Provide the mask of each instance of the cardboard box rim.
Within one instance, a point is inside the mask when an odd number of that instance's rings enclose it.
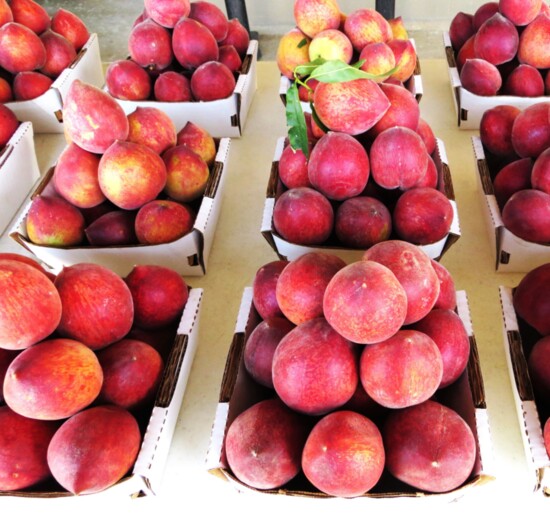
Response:
[[[142,441],[139,453],[130,473],[108,488],[95,494],[119,496],[123,495],[133,498],[156,495],[160,486],[180,409],[198,344],[198,333],[202,301],[204,290],[200,288],[190,288],[188,301],[183,311],[165,369]],[[64,489],[40,492],[38,485],[29,490],[0,492],[0,497],[46,498],[69,497],[77,497]]]
[[[11,218],[20,208],[32,187],[40,177],[40,172],[34,144],[34,134],[32,122],[21,122],[15,132],[6,145],[0,152],[0,205],[2,212],[0,216],[0,237],[3,237],[9,226]]]
[[[33,199],[43,191],[51,180],[54,166],[36,183],[26,200],[10,223],[10,237],[20,245],[32,253],[55,272],[61,270],[63,266],[85,261],[98,262],[120,274],[128,272],[130,266],[136,264],[157,263],[171,267],[185,276],[201,276],[206,274],[208,260],[222,203],[231,139],[223,137],[219,142],[210,182],[200,204],[192,231],[179,239],[170,243],[155,245],[137,245],[105,247],[78,246],[70,247],[50,247],[33,244],[27,237],[24,222]],[[185,261],[179,262],[180,257]]]
[[[495,258],[495,268],[497,272],[512,272],[522,273],[527,272],[545,262],[550,262],[550,246],[526,241],[515,235],[505,227],[502,221],[502,215],[494,194],[494,188],[483,145],[479,136],[472,136],[471,140],[474,151],[474,158],[479,191],[483,199],[483,206],[488,234],[492,241]]]
[[[480,121],[483,114],[486,110],[498,105],[512,105],[522,109],[537,103],[548,101],[548,96],[530,97],[524,97],[507,95],[485,96],[479,96],[465,89],[462,85],[456,63],[455,54],[451,44],[450,37],[448,31],[443,31],[443,40],[450,84],[453,95],[453,100],[457,117],[457,124],[460,129],[468,130],[479,129]]]
[[[9,102],[5,104],[17,115],[20,120],[32,121],[35,133],[63,133],[63,124],[62,117],[63,101],[72,82],[77,79],[93,85],[100,88],[104,82],[104,75],[101,61],[98,37],[97,33],[91,33],[88,40],[69,67],[64,70],[54,81],[49,89],[43,95],[31,100]]]
[[[329,245],[307,246],[295,244],[285,240],[275,231],[273,224],[273,212],[276,199],[279,181],[278,174],[278,162],[284,147],[285,137],[281,136],[277,141],[267,188],[261,227],[261,233],[281,260],[291,260],[302,254],[312,251],[322,251],[338,255],[348,262],[360,259],[364,250],[348,248],[336,245]],[[444,143],[441,139],[436,138],[436,151],[434,159],[440,176],[439,187],[448,198],[452,206],[454,215],[449,234],[435,243],[419,247],[435,260],[439,260],[450,247],[459,239],[461,234],[457,207],[455,199],[453,184]]]
[[[224,137],[237,138],[242,136],[244,130],[249,109],[252,102],[257,85],[257,70],[258,40],[250,40],[246,56],[243,62],[243,72],[239,74],[233,95],[225,99],[203,102],[162,102],[150,100],[134,101],[116,99],[126,114],[133,112],[138,106],[159,108],[169,115],[178,129],[183,126],[186,122],[190,120],[207,130],[213,137],[220,138]]]
[[[550,457],[545,448],[543,436],[543,427],[535,401],[527,364],[527,360],[516,314],[513,305],[513,292],[515,288],[499,286],[499,292],[503,322],[503,328],[504,346],[508,370],[518,417],[526,459],[533,478],[532,491],[545,497],[550,497]]]
[[[243,359],[243,353],[247,338],[257,323],[261,320],[254,308],[252,298],[252,287],[245,287],[242,297],[232,341],[229,349],[219,395],[219,400],[212,428],[206,463],[207,469],[213,476],[226,480],[239,491],[280,496],[295,496],[322,499],[339,499],[318,491],[291,490],[283,487],[270,490],[262,490],[246,485],[234,476],[226,463],[223,453],[225,435],[231,421],[248,406],[262,399],[261,395],[253,399],[244,392],[243,387],[251,386],[254,390],[261,387],[246,376]],[[418,491],[402,493],[394,491],[369,492],[352,500],[382,500],[417,501],[422,498],[433,501],[451,502],[461,498],[469,489],[493,482],[495,478],[492,470],[494,466],[492,444],[485,400],[485,394],[478,353],[472,326],[466,291],[457,291],[457,310],[469,334],[471,350],[468,366],[461,378],[462,388],[469,388],[468,406],[473,404],[474,410],[470,411],[473,431],[476,439],[477,451],[477,459],[472,475],[463,485],[452,491],[437,494]],[[239,399],[243,399],[245,403],[235,404]],[[247,379],[243,385],[243,378]]]
[[[420,61],[417,54],[417,62],[412,76],[405,82],[405,86],[415,97],[418,103],[420,103],[423,93],[423,87]],[[281,100],[286,107],[286,93],[293,82],[287,77],[282,75],[280,76],[279,95]],[[305,102],[301,102],[301,105],[304,112],[311,112],[311,107],[309,103]],[[416,46],[414,38],[410,38],[411,41],[416,51]]]

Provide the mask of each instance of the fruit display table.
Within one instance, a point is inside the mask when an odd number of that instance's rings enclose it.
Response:
[[[32,499],[5,497],[0,499],[4,511],[24,518],[39,514],[42,519],[64,519],[88,511],[114,519],[121,514],[126,519],[149,519],[174,513],[209,519],[237,516],[241,519],[300,517],[328,519],[332,516],[372,518],[378,514],[393,517],[405,512],[409,518],[436,519],[456,513],[476,519],[488,507],[495,513],[520,510],[526,515],[548,512],[549,500],[531,492],[535,479],[527,465],[505,357],[499,286],[516,287],[523,273],[496,273],[494,253],[486,228],[476,175],[471,137],[478,131],[458,130],[445,61],[421,58],[424,94],[420,102],[422,115],[445,145],[460,217],[461,238],[440,260],[453,276],[458,290],[466,290],[483,376],[494,458],[493,482],[467,490],[457,502],[448,503],[432,497],[409,500],[315,499],[238,492],[229,484],[207,472],[205,462],[223,373],[243,290],[250,285],[258,267],[277,258],[260,232],[268,178],[277,138],[286,132],[284,110],[278,97],[279,73],[275,62],[258,62],[258,87],[242,137],[233,140],[223,203],[210,256],[210,267],[205,277],[189,278],[189,283],[205,289],[198,347],[173,440],[162,487],[157,496],[130,498],[117,493],[116,487],[103,493],[83,497]],[[64,144],[62,135],[39,135],[35,139],[40,169],[44,170],[54,162]],[[14,243],[2,238],[1,249],[20,251]]]

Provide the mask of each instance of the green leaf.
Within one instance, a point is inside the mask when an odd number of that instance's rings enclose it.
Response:
[[[306,157],[309,157],[309,148],[306,123],[301,103],[299,97],[297,84],[293,83],[286,92],[286,118],[288,130],[288,135],[291,147],[295,150],[302,150]]]
[[[376,79],[378,75],[371,74],[361,70],[358,66],[351,65],[339,60],[330,60],[318,66],[310,72],[308,79],[315,79],[321,82],[328,83],[333,83],[344,82],[359,79]]]

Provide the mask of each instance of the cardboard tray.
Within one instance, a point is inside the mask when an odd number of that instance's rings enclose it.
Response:
[[[254,403],[271,396],[270,391],[252,380],[245,369],[243,358],[244,348],[249,335],[261,320],[253,305],[251,286],[244,289],[233,337],[229,350],[219,396],[219,400],[213,424],[206,464],[208,472],[227,481],[239,491],[244,492],[285,496],[296,496],[314,498],[332,498],[308,485],[304,479],[296,478],[282,488],[270,490],[258,490],[243,483],[234,476],[227,464],[224,452],[224,440],[228,427],[236,417]],[[472,330],[469,308],[465,291],[457,291],[457,311],[464,323],[469,336],[471,351],[468,367],[457,381],[442,392],[438,391],[441,401],[458,412],[468,423],[472,429],[477,443],[477,457],[472,474],[461,487],[447,493],[435,494],[422,492],[391,480],[386,482],[382,479],[371,491],[354,499],[359,501],[386,500],[428,500],[447,503],[458,499],[468,493],[469,490],[493,481],[493,453],[485,400],[485,394],[475,337]]]
[[[491,172],[481,140],[479,136],[473,136],[472,141],[479,191],[484,203],[483,207],[488,234],[491,239],[495,256],[495,268],[497,272],[527,272],[542,264],[550,261],[550,245],[539,244],[524,240],[512,233],[504,226],[500,209],[497,203],[492,180],[497,172]]]
[[[5,104],[18,116],[19,121],[32,121],[35,133],[63,133],[62,108],[69,88],[73,81],[77,79],[100,88],[104,83],[104,76],[99,47],[98,36],[94,33],[90,37],[71,65],[62,72],[54,81],[49,90],[37,98],[31,100],[10,102]]]
[[[460,76],[456,64],[455,54],[451,44],[448,31],[443,32],[443,38],[450,82],[457,118],[457,124],[460,129],[470,130],[479,128],[482,115],[487,110],[498,105],[513,105],[523,110],[531,105],[549,100],[548,96],[532,97],[525,97],[505,95],[487,96],[481,96],[474,94],[462,87]]]
[[[417,54],[417,62],[412,76],[405,82],[405,86],[415,97],[419,103],[423,95],[423,85],[422,81],[420,61]],[[279,95],[284,105],[286,106],[286,93],[293,82],[285,76],[281,75],[279,89]],[[301,102],[301,105],[304,112],[311,112],[311,107],[309,102]],[[413,38],[410,38],[411,41],[416,48],[415,42]]]
[[[317,246],[307,246],[295,244],[285,240],[275,231],[273,223],[273,212],[276,200],[284,190],[278,175],[278,161],[284,148],[285,138],[280,136],[277,142],[266,193],[261,230],[262,234],[281,260],[292,260],[307,252],[316,251],[336,254],[348,263],[360,260],[365,249],[353,249],[344,247],[334,239],[329,239],[329,243]],[[436,137],[436,150],[434,158],[439,174],[439,188],[448,198],[453,208],[454,216],[449,234],[436,243],[420,246],[432,259],[439,260],[444,254],[460,237],[460,227],[453,186],[444,143]]]
[[[4,148],[0,152],[0,238],[7,232],[9,223],[24,201],[33,186],[41,177],[34,144],[33,124],[29,122],[22,122]]]
[[[231,139],[224,138],[219,141],[217,153],[206,190],[200,204],[192,231],[179,239],[168,243],[156,245],[138,245],[103,247],[82,246],[66,247],[52,247],[33,244],[26,235],[25,219],[33,199],[47,189],[52,177],[54,167],[51,167],[44,177],[35,187],[10,225],[10,237],[37,257],[57,273],[66,265],[71,265],[82,262],[92,262],[104,265],[120,275],[127,274],[135,264],[157,264],[172,268],[185,276],[201,276],[206,273],[209,254],[211,249],[221,208]]]
[[[192,121],[209,132],[215,138],[230,137],[242,137],[249,109],[257,87],[257,66],[258,40],[251,40],[246,55],[243,60],[242,71],[238,77],[233,95],[225,99],[205,102],[170,102],[117,100],[126,114],[132,113],[138,106],[159,108],[171,118],[177,128],[182,128],[188,121]]]
[[[543,434],[544,419],[548,416],[548,411],[544,413],[534,394],[528,371],[527,360],[534,343],[540,338],[516,315],[513,305],[513,288],[500,286],[499,290],[504,326],[504,344],[508,369],[521,432],[526,459],[532,478],[532,487],[533,493],[546,497],[550,497],[550,458],[545,448]]]
[[[156,495],[160,487],[180,409],[198,344],[198,335],[203,289],[190,288],[189,297],[181,318],[174,341],[166,362],[164,372],[147,425],[140,450],[131,472],[115,484],[99,494],[115,497],[128,497],[135,498]],[[20,491],[0,492],[0,496],[13,496],[29,498],[73,497],[73,494],[62,489],[59,485],[54,483],[46,491],[46,485],[41,489],[38,485],[30,491]]]

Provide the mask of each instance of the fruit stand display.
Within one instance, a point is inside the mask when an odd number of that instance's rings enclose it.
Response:
[[[523,109],[533,104],[545,101],[549,91],[547,70],[550,64],[550,49],[547,35],[550,29],[549,9],[547,3],[536,0],[522,2],[504,1],[482,3],[473,13],[459,12],[451,20],[448,32],[444,32],[443,36],[451,88],[456,109],[458,126],[463,129],[478,129],[483,112],[492,107],[501,104],[513,105]]]
[[[295,27],[282,37],[275,62],[259,63],[257,42],[248,38],[239,50],[229,39],[229,27],[243,29],[208,2],[146,0],[130,31],[129,55],[105,67],[105,81],[98,86],[73,75],[59,99],[55,132],[32,134],[24,122],[14,131],[35,140],[41,166],[22,206],[15,199],[0,257],[0,295],[15,306],[0,305],[0,448],[0,498],[22,509],[74,513],[75,500],[114,516],[121,500],[124,515],[139,519],[171,514],[177,506],[221,518],[231,511],[248,518],[271,508],[279,515],[393,515],[417,505],[440,518],[459,502],[477,516],[480,506],[519,503],[526,509],[548,494],[548,453],[544,444],[548,413],[536,389],[537,371],[526,372],[533,336],[519,305],[510,312],[522,273],[493,264],[502,228],[492,231],[498,243],[488,243],[483,226],[486,208],[497,207],[496,165],[505,166],[504,158],[496,159],[483,124],[478,138],[455,120],[452,105],[462,100],[449,95],[445,60],[426,60],[422,80],[416,48],[400,16],[387,20],[370,7],[343,14],[335,0],[295,0]],[[136,361],[138,345],[147,361],[136,371],[149,374],[149,386],[132,380],[126,390],[116,375],[117,356]],[[2,19],[13,5],[34,5],[33,0],[0,1],[0,28],[14,22]],[[227,81],[193,79],[193,72],[221,70]],[[501,26],[508,1],[500,0],[490,16]],[[497,324],[502,301],[506,354]],[[199,288],[187,284],[187,276],[200,276]],[[521,152],[523,163],[535,162],[535,154]],[[211,86],[228,87],[221,97],[211,92]],[[534,108],[513,109],[517,120]],[[473,138],[476,170],[468,160]],[[190,40],[207,42],[190,53]],[[23,458],[33,471],[17,471]],[[163,213],[164,224],[145,213]],[[7,139],[6,164],[14,154]],[[150,41],[162,43],[148,56]],[[70,400],[56,396],[62,386]],[[147,396],[129,404],[140,390]],[[9,250],[22,247],[24,256]]]

